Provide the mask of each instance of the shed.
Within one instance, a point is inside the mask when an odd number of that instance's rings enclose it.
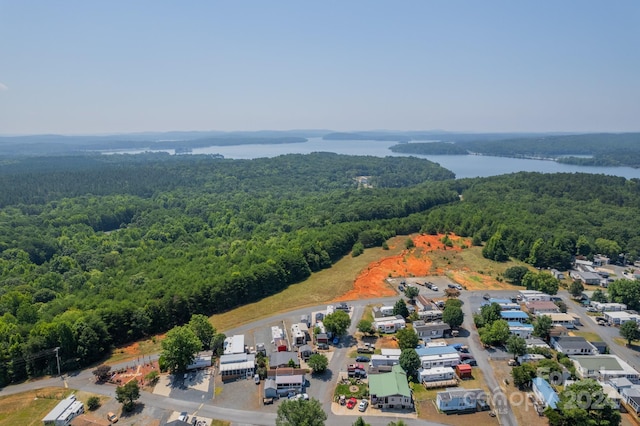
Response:
[[[327,344],[330,342],[326,333],[320,333],[316,335],[316,343],[323,343]]]
[[[303,345],[298,348],[298,351],[299,355],[302,359],[306,360],[310,357],[312,353],[312,349],[311,346],[307,345]]]
[[[278,352],[283,352],[288,350],[288,345],[286,340],[284,339],[275,339],[274,343],[275,349]]]
[[[472,369],[471,365],[467,364],[459,364],[455,366],[456,370],[456,373],[461,379],[472,378]]]
[[[277,389],[277,385],[275,379],[271,378],[267,378],[264,382],[264,397],[267,398],[277,398],[278,396]]]

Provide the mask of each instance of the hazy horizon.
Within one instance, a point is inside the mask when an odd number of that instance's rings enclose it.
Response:
[[[99,3],[71,0],[61,2],[0,0],[0,39],[4,40],[0,65],[0,135],[102,135],[179,131],[255,131],[263,129],[330,129],[334,131],[359,131],[353,129],[444,129],[453,133],[619,133],[640,131],[640,56],[635,53],[640,42],[640,3],[634,0],[563,2],[507,2],[499,0],[447,2],[419,0],[402,2],[330,1],[319,3],[242,1],[238,2],[198,1],[179,3],[148,0]]]

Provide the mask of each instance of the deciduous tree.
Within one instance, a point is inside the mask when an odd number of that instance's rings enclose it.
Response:
[[[527,272],[529,272],[529,268],[525,266],[514,266],[506,269],[503,275],[504,275],[505,279],[511,283],[515,285],[522,285],[522,279]]]
[[[405,290],[405,296],[411,300],[413,301],[419,294],[419,289],[415,287],[411,286],[407,286]]]
[[[538,337],[548,342],[551,329],[553,326],[553,322],[550,316],[546,315],[539,315],[534,322],[534,327],[533,334]]]
[[[140,391],[138,382],[135,378],[124,385],[116,387],[116,400],[123,404],[123,411],[132,411],[136,401],[140,396]]]
[[[400,349],[415,349],[419,342],[419,337],[413,329],[409,328],[404,328],[396,331],[396,338]]]
[[[214,335],[217,333],[215,329],[209,320],[205,315],[197,314],[193,314],[188,324],[200,341],[203,349],[210,349]]]
[[[358,324],[357,329],[361,332],[365,334],[372,334],[374,331],[372,322],[368,320],[364,319],[362,319]]]
[[[409,311],[403,299],[399,299],[395,304],[393,308],[393,315],[400,315],[404,318],[407,318],[409,315]]]
[[[349,316],[349,314],[341,310],[337,310],[332,313],[325,316],[323,320],[323,323],[327,331],[339,336],[345,335],[348,329],[351,324],[351,319]]]
[[[632,341],[637,340],[640,336],[640,330],[636,321],[633,320],[624,322],[621,326],[619,330],[620,336],[627,340],[627,346],[631,345]]]
[[[321,354],[312,354],[308,359],[307,363],[314,373],[322,373],[327,369],[328,365],[328,359],[325,355]]]
[[[584,286],[579,280],[575,280],[570,284],[569,289],[569,293],[575,298],[579,297],[581,296],[583,291],[584,291]]]
[[[193,362],[196,353],[201,350],[202,344],[191,328],[187,326],[179,326],[172,329],[168,332],[165,338],[161,343],[162,349],[162,357],[168,369],[173,373],[186,371],[187,366]]]
[[[403,349],[400,356],[399,360],[399,364],[406,373],[408,377],[417,378],[417,372],[421,365],[421,361],[419,356],[414,348],[408,349]]]
[[[464,313],[460,307],[452,306],[446,306],[443,312],[442,320],[449,325],[453,329],[460,327],[462,325],[464,318]]]
[[[308,400],[299,399],[295,400],[286,400],[281,402],[277,411],[276,426],[323,426],[327,418],[326,412],[325,414],[320,403],[317,399],[312,398]]]
[[[512,354],[515,360],[518,356],[524,355],[527,351],[525,339],[520,337],[516,335],[512,335],[507,339],[506,346],[508,351]]]

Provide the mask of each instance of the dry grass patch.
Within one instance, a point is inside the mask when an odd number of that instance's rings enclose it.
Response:
[[[513,385],[513,380],[511,374],[511,367],[507,365],[507,361],[490,361],[494,371],[494,375],[504,393],[510,400],[510,405],[519,425],[527,425],[536,424],[541,422],[548,423],[546,417],[540,417],[530,402],[528,398],[527,392],[523,392]],[[517,393],[522,395],[518,397],[512,397],[511,395]],[[505,379],[509,381],[509,385],[504,384]],[[515,404],[520,401],[523,402],[520,404]]]
[[[598,334],[594,332],[580,331],[574,331],[569,334],[576,336],[584,337],[587,341],[591,342],[598,341],[602,341],[602,339]]]
[[[386,257],[396,255],[402,252],[403,244],[407,236],[391,238],[388,243],[390,250],[384,250],[378,247],[365,250],[363,254],[355,258],[348,255],[337,262],[330,268],[312,274],[308,279],[301,283],[291,285],[279,293],[254,303],[240,307],[226,313],[214,315],[212,319],[213,324],[219,331],[223,331],[289,310],[293,307],[299,308],[318,305],[329,302],[353,289],[355,278],[372,263]]]
[[[22,426],[41,425],[44,417],[63,399],[73,392],[69,389],[50,387],[31,391],[25,392],[0,398],[0,426],[18,425]]]
[[[116,348],[113,350],[110,356],[105,362],[107,364],[114,364],[161,352],[162,348],[161,345],[161,341],[164,337],[164,335],[157,335],[159,336],[154,336],[148,339],[132,343],[128,345]]]

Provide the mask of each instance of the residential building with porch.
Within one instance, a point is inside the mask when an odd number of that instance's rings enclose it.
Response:
[[[532,381],[532,390],[538,402],[546,408],[549,407],[555,410],[559,401],[559,396],[551,386],[548,381],[540,377],[535,377]]]
[[[596,355],[600,352],[594,346],[583,337],[579,336],[563,336],[551,338],[551,346],[553,349],[566,355]]]
[[[532,324],[527,324],[515,321],[510,321],[508,322],[510,334],[512,334],[522,338],[527,339],[531,337],[533,333],[534,327]]]
[[[530,314],[535,315],[542,313],[560,313],[560,308],[554,303],[550,301],[535,301],[533,302],[529,302],[525,304],[526,309]]]
[[[620,378],[626,378],[635,383],[640,382],[640,374],[627,363],[615,355],[588,355],[584,356],[569,356],[575,366],[577,375],[582,379],[591,378],[605,382],[611,379]]]
[[[478,402],[482,401],[486,402],[487,396],[484,390],[480,389],[467,389],[449,388],[442,392],[437,392],[436,405],[439,410],[446,413],[453,412],[473,412],[477,410]]]
[[[423,321],[414,321],[413,326],[414,330],[418,336],[422,339],[431,339],[442,338],[451,331],[450,327],[447,323],[441,322],[434,322],[426,323]]]
[[[368,376],[371,404],[381,409],[388,408],[413,408],[413,404],[412,395],[405,372],[399,365],[394,365],[391,372],[387,373],[382,373]]]

